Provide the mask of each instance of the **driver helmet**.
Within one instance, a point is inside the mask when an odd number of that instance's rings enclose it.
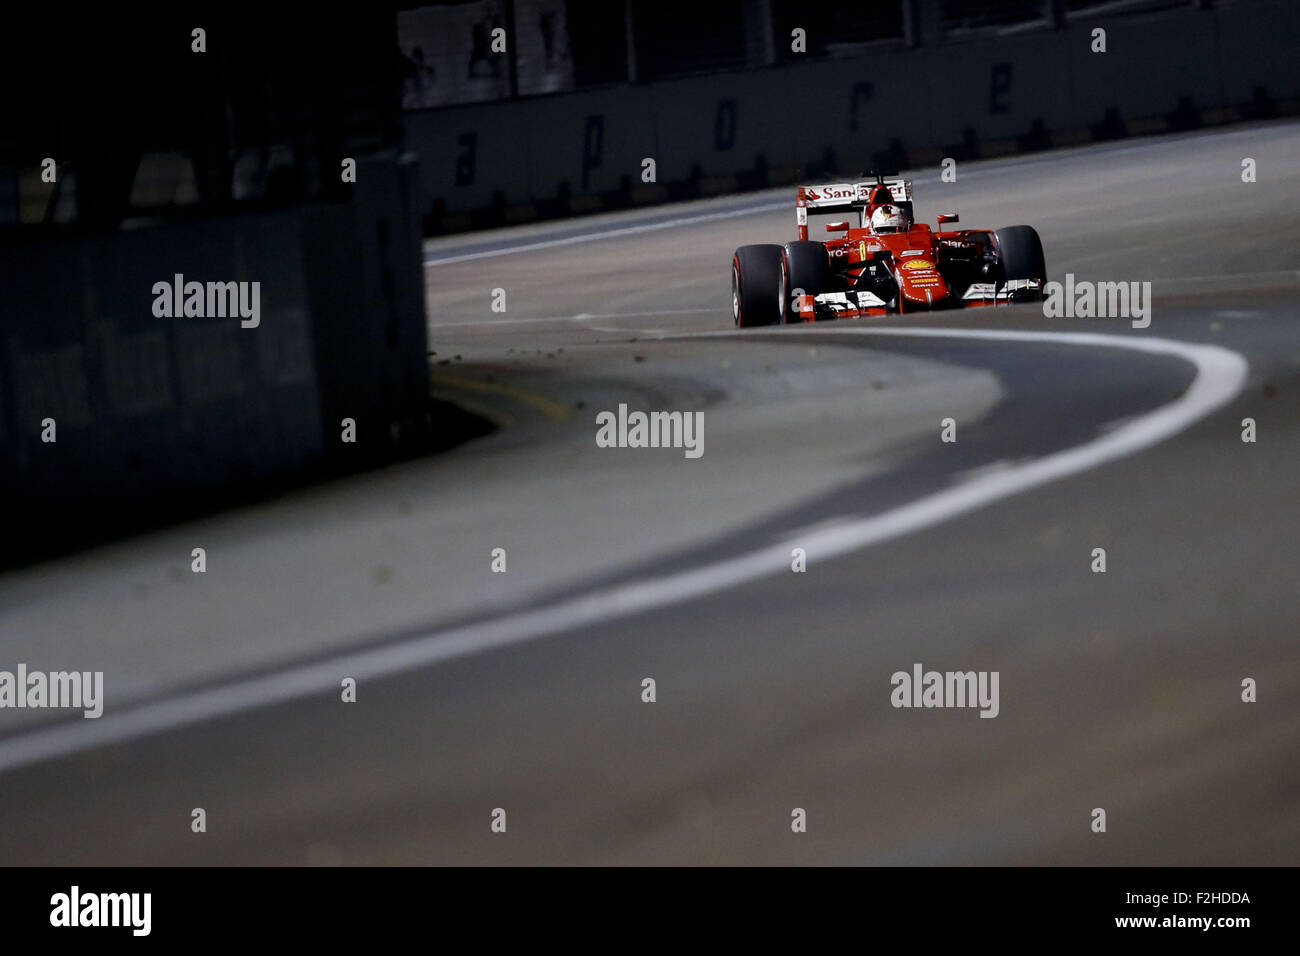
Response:
[[[887,204],[878,207],[872,212],[871,219],[872,231],[878,234],[905,232],[909,227],[906,214],[898,205]]]

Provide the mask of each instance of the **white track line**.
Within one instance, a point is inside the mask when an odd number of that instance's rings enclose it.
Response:
[[[583,322],[592,320],[655,317],[678,315],[725,314],[725,308],[700,308],[600,314],[584,313],[573,315],[541,316],[501,319],[485,319],[463,321],[459,320],[447,322],[430,322],[429,329],[499,325],[552,323],[563,322]]]
[[[668,220],[521,244],[440,258],[426,258],[424,264],[425,268],[460,262],[507,255],[527,251],[571,245],[689,225],[775,211],[792,208],[791,200],[783,199],[760,205],[733,210],[676,217]]]
[[[1241,355],[1220,347],[1157,338],[1100,334],[957,329],[917,329],[864,327],[815,329],[819,334],[953,338],[1016,343],[1046,343],[1121,349],[1180,358],[1196,366],[1196,377],[1186,392],[1173,402],[1131,420],[1083,444],[1007,469],[987,473],[880,514],[823,522],[768,547],[672,574],[615,585],[536,609],[520,611],[478,623],[420,635],[392,643],[135,706],[92,720],[75,720],[16,734],[0,742],[0,772],[94,747],[115,744],[200,722],[318,694],[336,694],[344,675],[366,681],[519,644],[706,596],[764,577],[788,572],[791,548],[804,547],[811,564],[916,532],[1014,495],[1141,451],[1173,436],[1233,400],[1245,383],[1249,365]],[[789,330],[759,330],[783,334]]]

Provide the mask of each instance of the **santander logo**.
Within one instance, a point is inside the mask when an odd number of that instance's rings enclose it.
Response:
[[[854,195],[852,187],[846,186],[842,187],[833,186],[829,187],[822,187],[820,193],[812,188],[805,189],[805,196],[808,200],[817,201],[835,199],[852,199]]]

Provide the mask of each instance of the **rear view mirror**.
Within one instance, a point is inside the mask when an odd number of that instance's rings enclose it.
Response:
[[[946,213],[937,215],[937,224],[942,225],[948,223],[955,223],[960,221],[958,213]]]
[[[829,223],[825,226],[826,232],[832,232],[845,231],[849,229],[849,223],[846,221],[838,221],[836,222]]]

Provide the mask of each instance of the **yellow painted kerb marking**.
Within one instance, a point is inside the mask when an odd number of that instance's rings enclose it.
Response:
[[[505,396],[535,409],[553,420],[562,421],[573,416],[573,409],[567,405],[547,397],[537,392],[518,386],[505,383],[491,382],[432,373],[429,378],[432,384],[450,388]]]

